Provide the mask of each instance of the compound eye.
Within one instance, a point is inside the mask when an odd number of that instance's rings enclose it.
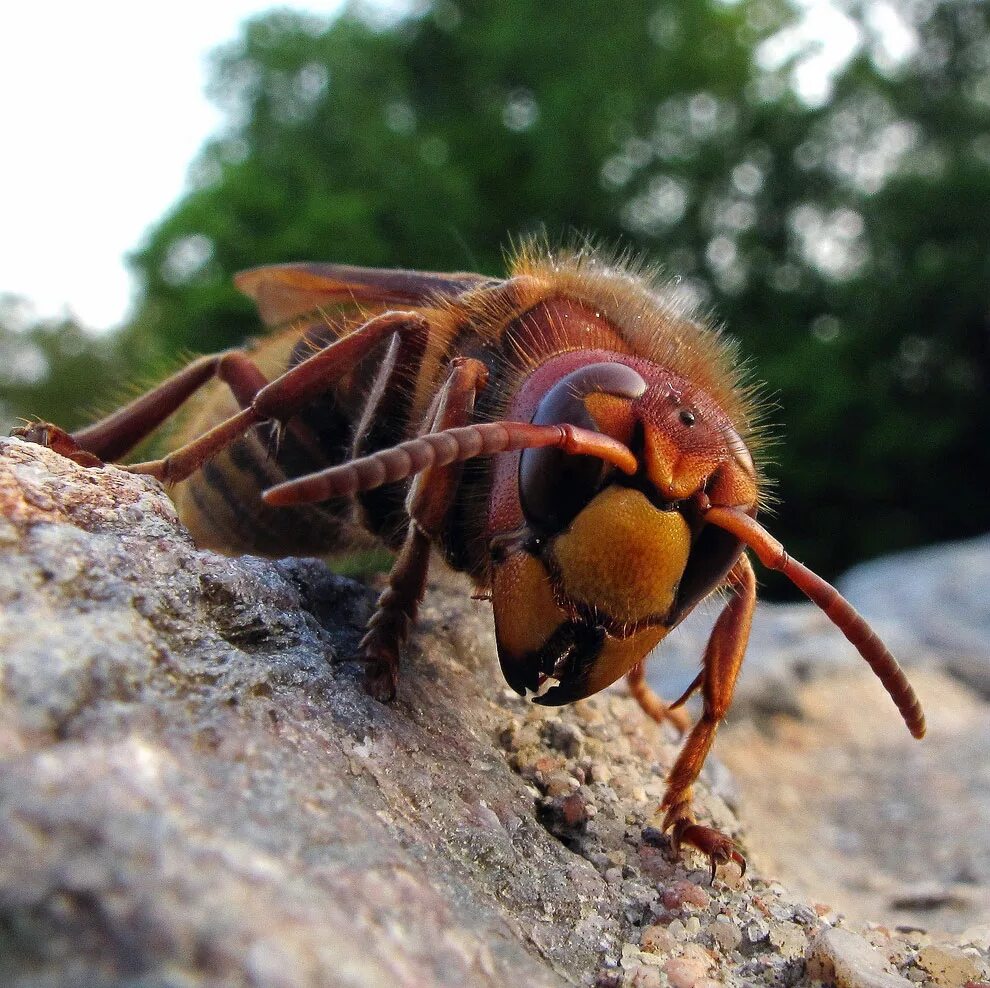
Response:
[[[556,448],[525,449],[520,457],[519,478],[520,501],[527,521],[540,531],[554,533],[563,530],[602,487],[605,477],[613,468],[597,457],[566,454]],[[585,398],[592,393],[604,393],[632,400],[643,394],[647,386],[643,378],[632,368],[620,363],[599,363],[585,366],[563,377],[543,397],[532,420],[534,424],[570,424],[599,432],[585,404]]]
[[[756,478],[756,471],[753,459],[747,447],[737,432],[726,426],[723,430],[727,445],[735,460],[747,476]]]

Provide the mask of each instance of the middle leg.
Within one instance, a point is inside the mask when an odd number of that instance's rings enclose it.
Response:
[[[362,654],[366,667],[366,685],[370,694],[383,701],[394,699],[398,679],[399,651],[411,628],[425,591],[431,545],[454,501],[463,465],[454,463],[425,470],[414,477],[406,501],[406,511],[409,519],[403,544],[398,557],[389,574],[387,587],[380,596],[361,643]],[[458,358],[427,417],[426,434],[468,424],[474,408],[476,394],[485,384],[488,374],[486,366],[477,360]]]
[[[690,718],[686,710],[681,706],[668,704],[647,684],[645,672],[646,658],[629,670],[626,676],[627,684],[631,695],[647,715],[660,724],[669,722],[682,734],[686,732],[690,725]]]

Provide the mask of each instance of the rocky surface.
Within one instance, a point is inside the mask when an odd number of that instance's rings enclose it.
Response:
[[[840,984],[961,986],[990,976],[990,929],[975,927],[952,936],[847,922],[819,895],[803,896],[768,875],[753,842],[761,821],[742,837],[755,866],[744,879],[731,867],[709,888],[704,861],[677,859],[647,828],[678,744],[617,692],[556,711],[532,707],[507,690],[497,673],[488,607],[462,593],[431,589],[394,706],[383,706],[364,695],[351,656],[374,593],[311,562],[228,559],[193,548],[157,484],[113,469],[87,470],[17,440],[0,440],[0,983],[16,985],[601,985],[675,986]],[[740,707],[755,715],[756,764],[781,746],[785,723],[807,726],[831,715],[792,689],[782,706],[741,697]],[[732,833],[738,832],[731,781],[713,760],[700,793],[701,813]],[[768,676],[791,676],[792,667],[765,662]],[[727,731],[719,751],[745,747]],[[858,764],[842,764],[839,775],[863,774]],[[808,690],[832,680],[811,676]]]
[[[914,664],[941,669],[976,693],[984,702],[990,700],[990,535],[965,542],[925,548],[870,562],[852,569],[841,582],[841,589],[856,605]]]
[[[736,698],[715,750],[732,771],[752,861],[799,892],[826,901],[857,920],[957,931],[990,924],[990,593],[990,536],[966,542],[903,553],[856,567],[840,581],[840,587],[870,621],[906,667],[925,705],[929,731],[920,744],[909,736],[884,691],[860,658],[813,605],[760,605]],[[680,628],[652,662],[654,684],[674,696],[694,674],[711,622],[711,613]]]

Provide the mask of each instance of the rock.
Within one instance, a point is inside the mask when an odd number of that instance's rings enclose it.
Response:
[[[910,988],[911,982],[907,979],[891,972],[881,956],[864,938],[846,929],[835,928],[826,930],[819,935],[809,949],[808,962],[808,972],[812,978],[840,988]]]
[[[990,922],[990,640],[990,536],[968,542],[905,553],[859,566],[838,583],[873,623],[906,668],[925,705],[930,730],[921,744],[910,737],[873,674],[817,608],[810,604],[758,605],[753,635],[732,708],[714,749],[731,771],[737,790],[728,795],[749,825],[749,857],[801,893],[858,920],[955,931]],[[674,696],[692,676],[710,626],[693,618],[681,637],[691,642],[695,667],[680,668],[682,642],[673,649],[673,682],[662,682],[669,665],[665,642],[649,665],[651,682]]]
[[[753,870],[743,879],[730,867],[708,888],[704,860],[675,858],[642,836],[679,743],[617,693],[548,712],[516,698],[498,676],[489,609],[460,591],[431,589],[407,655],[396,703],[386,707],[365,695],[352,656],[375,594],[312,561],[222,557],[194,548],[157,483],[110,468],[85,470],[39,447],[3,439],[0,449],[0,983],[83,985],[619,985],[808,983],[795,943],[818,939],[836,919]],[[894,934],[882,949],[901,973],[924,970],[914,963],[920,947],[938,943],[986,961],[987,947],[975,931],[969,941]],[[700,816],[735,835],[740,826],[721,795],[698,786]]]
[[[990,582],[990,534],[973,540],[910,551],[859,565],[845,575],[838,586],[864,615],[891,637],[891,646],[900,646],[913,664],[924,662],[945,670],[990,702],[990,666],[988,646],[990,639],[990,597],[985,590]]]
[[[720,736],[715,751],[731,768],[740,792],[741,815],[748,822],[750,859],[814,901],[826,902],[852,918],[905,926],[959,931],[990,922],[990,795],[987,754],[990,749],[990,711],[980,697],[943,673],[917,669],[910,675],[927,709],[929,732],[920,743],[911,737],[866,667],[815,681],[795,689],[794,700],[801,711],[800,719],[782,714],[761,723],[735,716]]]
[[[695,988],[702,979],[706,979],[711,965],[707,958],[696,956],[683,956],[666,961],[664,969],[672,988]]]
[[[967,983],[971,983],[980,979],[988,972],[977,956],[943,944],[930,944],[919,950],[915,964],[929,974],[934,984],[940,988],[962,988]]]
[[[804,955],[808,946],[807,936],[801,926],[793,922],[785,921],[772,924],[768,933],[769,941],[780,953],[788,961]]]

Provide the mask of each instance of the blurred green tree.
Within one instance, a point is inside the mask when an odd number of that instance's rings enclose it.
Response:
[[[722,175],[737,157],[736,105],[755,79],[754,43],[784,21],[788,9],[776,0],[736,5],[704,0],[658,6],[654,0],[607,6],[586,0],[561,5],[518,0],[497,4],[436,1],[415,17],[378,29],[353,9],[329,26],[297,14],[275,13],[246,24],[242,37],[216,54],[211,93],[227,115],[228,128],[206,147],[194,170],[193,189],[155,229],[133,259],[144,289],[143,319],[149,319],[167,345],[211,349],[240,339],[251,322],[248,306],[230,289],[230,272],[259,263],[314,257],[374,265],[499,271],[506,239],[542,227],[554,234],[572,229],[653,244],[649,224],[623,221],[624,212],[636,213],[625,176],[654,156],[647,135],[664,113],[690,113],[675,167],[700,184]],[[749,24],[757,7],[762,19],[759,30]]]
[[[795,546],[833,573],[853,560],[910,545],[973,534],[990,528],[990,503],[974,478],[990,475],[990,446],[984,434],[990,413],[990,10],[986,3],[949,1],[899,6],[908,50],[892,58],[887,30],[870,4],[861,9],[864,46],[836,80],[834,92],[788,155],[783,187],[775,191],[787,247],[733,299],[719,298],[719,305],[776,390],[788,439],[777,452],[783,497],[778,524]]]
[[[974,482],[990,465],[986,439],[990,295],[990,29],[987,6],[977,0],[938,0],[885,8],[908,41],[901,52],[891,52],[874,6],[854,12],[862,32],[859,52],[837,76],[831,98],[813,106],[799,99],[791,82],[808,52],[797,48],[767,67],[795,13],[785,0],[631,0],[624,4],[424,1],[414,15],[382,24],[357,6],[332,23],[281,11],[256,19],[215,56],[211,89],[228,122],[194,164],[190,193],[155,227],[132,259],[141,283],[141,308],[127,335],[165,356],[235,345],[258,326],[249,304],[231,289],[230,273],[257,264],[308,258],[374,265],[499,271],[506,238],[545,228],[552,237],[574,231],[629,245],[664,263],[685,295],[726,320],[779,407],[771,418],[787,424],[775,455],[782,505],[773,527],[797,554],[830,575],[860,556],[990,528],[990,502]]]
[[[38,319],[24,299],[5,293],[0,298],[0,435],[19,423],[19,414],[41,416],[71,429],[100,413],[112,410],[120,397],[125,396],[135,374],[139,372],[139,362],[124,352],[117,337],[89,333],[71,318]]]

